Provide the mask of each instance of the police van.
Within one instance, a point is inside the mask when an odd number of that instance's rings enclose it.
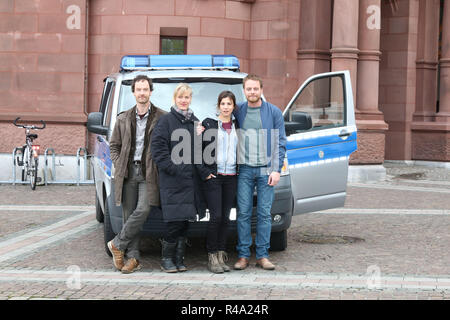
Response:
[[[275,188],[274,200],[271,212],[272,218],[271,250],[277,251],[284,250],[287,246],[287,232],[293,215],[317,211],[344,206],[346,193],[349,157],[357,148],[357,131],[355,123],[354,106],[350,75],[348,71],[342,71],[314,75],[303,83],[283,111],[287,139],[286,156],[279,183]],[[169,112],[174,89],[179,82],[189,83],[193,90],[191,107],[199,120],[216,116],[216,104],[219,93],[225,90],[230,90],[235,94],[237,103],[245,101],[242,81],[246,74],[241,72],[239,61],[234,55],[129,55],[122,58],[119,72],[109,75],[104,81],[104,87],[99,112],[93,112],[88,115],[88,131],[96,135],[92,163],[96,192],[96,214],[98,222],[104,222],[104,238],[106,253],[111,254],[105,245],[121,230],[123,222],[121,206],[116,206],[114,200],[114,167],[110,157],[109,142],[118,114],[134,106],[136,102],[131,90],[132,79],[142,73],[152,79],[154,87],[151,97],[152,104]],[[161,210],[156,207],[150,214],[142,230],[143,235],[157,238],[162,237],[165,230]],[[206,235],[208,213],[204,219],[190,223],[188,237],[201,237]],[[236,234],[236,207],[230,214],[230,232]],[[253,232],[256,227],[256,194],[255,192],[252,225]]]

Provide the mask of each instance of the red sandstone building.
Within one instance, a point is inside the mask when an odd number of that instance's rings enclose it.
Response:
[[[48,124],[39,137],[42,148],[51,147],[59,154],[73,155],[79,147],[90,147],[85,123],[89,112],[98,110],[105,75],[118,70],[121,55],[129,54],[185,53],[190,54],[234,54],[241,60],[241,71],[261,75],[265,82],[265,94],[268,100],[283,108],[303,81],[312,74],[347,69],[351,71],[357,114],[358,150],[351,160],[353,164],[381,164],[385,160],[411,160],[450,161],[450,0],[197,0],[0,0],[0,154],[8,154],[23,142],[23,133],[10,124],[17,115],[29,120],[46,120]]]

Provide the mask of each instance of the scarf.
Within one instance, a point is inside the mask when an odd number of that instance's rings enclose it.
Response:
[[[174,105],[173,108],[174,110],[185,117],[185,119],[189,120],[192,117],[193,113],[192,109],[188,108],[188,110],[181,110],[178,106]]]

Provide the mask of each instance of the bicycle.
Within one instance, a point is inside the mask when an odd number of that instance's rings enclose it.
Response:
[[[23,145],[22,150],[21,159],[17,156],[17,164],[22,167],[22,181],[26,181],[29,178],[30,185],[32,190],[35,190],[38,179],[37,175],[38,173],[39,156],[40,146],[32,143],[34,140],[38,138],[37,134],[30,133],[31,130],[45,129],[46,124],[43,120],[39,120],[43,125],[40,127],[33,125],[16,124],[20,120],[20,116],[13,121],[15,126],[26,129],[26,143]]]

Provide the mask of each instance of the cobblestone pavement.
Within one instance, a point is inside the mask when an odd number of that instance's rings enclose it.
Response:
[[[93,186],[65,186],[59,185],[39,186],[34,192],[27,186],[0,185],[0,299],[190,299],[200,300],[229,299],[236,300],[353,299],[450,299],[450,255],[447,250],[450,243],[450,169],[387,164],[388,178],[383,183],[350,183],[345,207],[321,212],[295,216],[288,232],[288,248],[282,252],[271,252],[271,260],[278,266],[274,272],[256,269],[254,257],[248,270],[215,275],[206,271],[207,262],[204,239],[193,239],[186,256],[186,262],[190,271],[178,274],[166,274],[159,271],[160,246],[156,240],[144,238],[141,244],[143,270],[126,276],[114,270],[111,260],[104,250],[102,225],[96,221],[94,203],[95,192]],[[231,241],[229,251],[230,265],[237,257],[233,248],[235,244]]]

